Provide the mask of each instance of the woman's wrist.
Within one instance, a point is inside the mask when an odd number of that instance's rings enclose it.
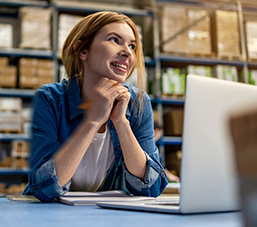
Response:
[[[115,125],[116,130],[120,129],[124,129],[126,127],[130,127],[130,123],[128,119],[126,118],[124,118],[118,121],[113,121],[114,127]]]

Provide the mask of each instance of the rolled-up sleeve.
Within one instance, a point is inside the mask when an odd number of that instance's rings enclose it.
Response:
[[[64,194],[69,190],[70,182],[68,182],[63,188],[59,183],[56,174],[54,163],[52,159],[50,159],[50,160],[44,163],[34,172],[34,176],[31,176],[30,192],[36,197],[42,201],[43,202],[51,202],[53,199],[58,197]]]
[[[154,161],[146,154],[147,160],[147,167],[146,172],[144,177],[144,181],[138,178],[133,175],[127,170],[125,165],[123,165],[123,167],[125,178],[132,188],[133,192],[139,195],[150,196],[151,196],[155,197],[159,195],[162,190],[162,188],[164,189],[166,185],[166,181],[165,180],[166,178],[165,173],[159,165]]]
[[[60,147],[61,143],[58,138],[59,134],[59,130],[58,115],[60,114],[55,100],[52,96],[51,92],[46,88],[42,87],[36,91],[34,101],[34,109],[32,123],[32,131],[31,154],[30,163],[29,182],[23,194],[32,194],[42,202],[50,202],[54,199],[62,195],[69,190],[70,181],[63,188],[59,183],[56,174],[55,166],[53,160],[54,155]]]

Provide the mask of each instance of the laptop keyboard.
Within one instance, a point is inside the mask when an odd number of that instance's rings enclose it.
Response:
[[[177,202],[157,202],[153,203],[147,203],[147,205],[161,205],[164,206],[162,205],[167,206],[179,206],[179,203]]]

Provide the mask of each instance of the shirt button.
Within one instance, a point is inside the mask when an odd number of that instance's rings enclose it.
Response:
[[[114,125],[111,125],[110,128],[113,129],[114,129]]]
[[[160,170],[160,174],[163,174],[163,172],[164,171]]]
[[[36,184],[35,186],[34,184],[33,189],[36,190],[37,188]]]
[[[116,150],[119,150],[120,148],[120,146],[118,146],[117,145]]]

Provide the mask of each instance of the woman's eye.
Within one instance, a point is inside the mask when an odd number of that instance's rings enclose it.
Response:
[[[109,41],[114,41],[112,42],[118,43],[118,38],[112,37],[114,38],[110,38]]]
[[[136,46],[134,44],[130,44],[129,47],[130,49],[135,50]]]

